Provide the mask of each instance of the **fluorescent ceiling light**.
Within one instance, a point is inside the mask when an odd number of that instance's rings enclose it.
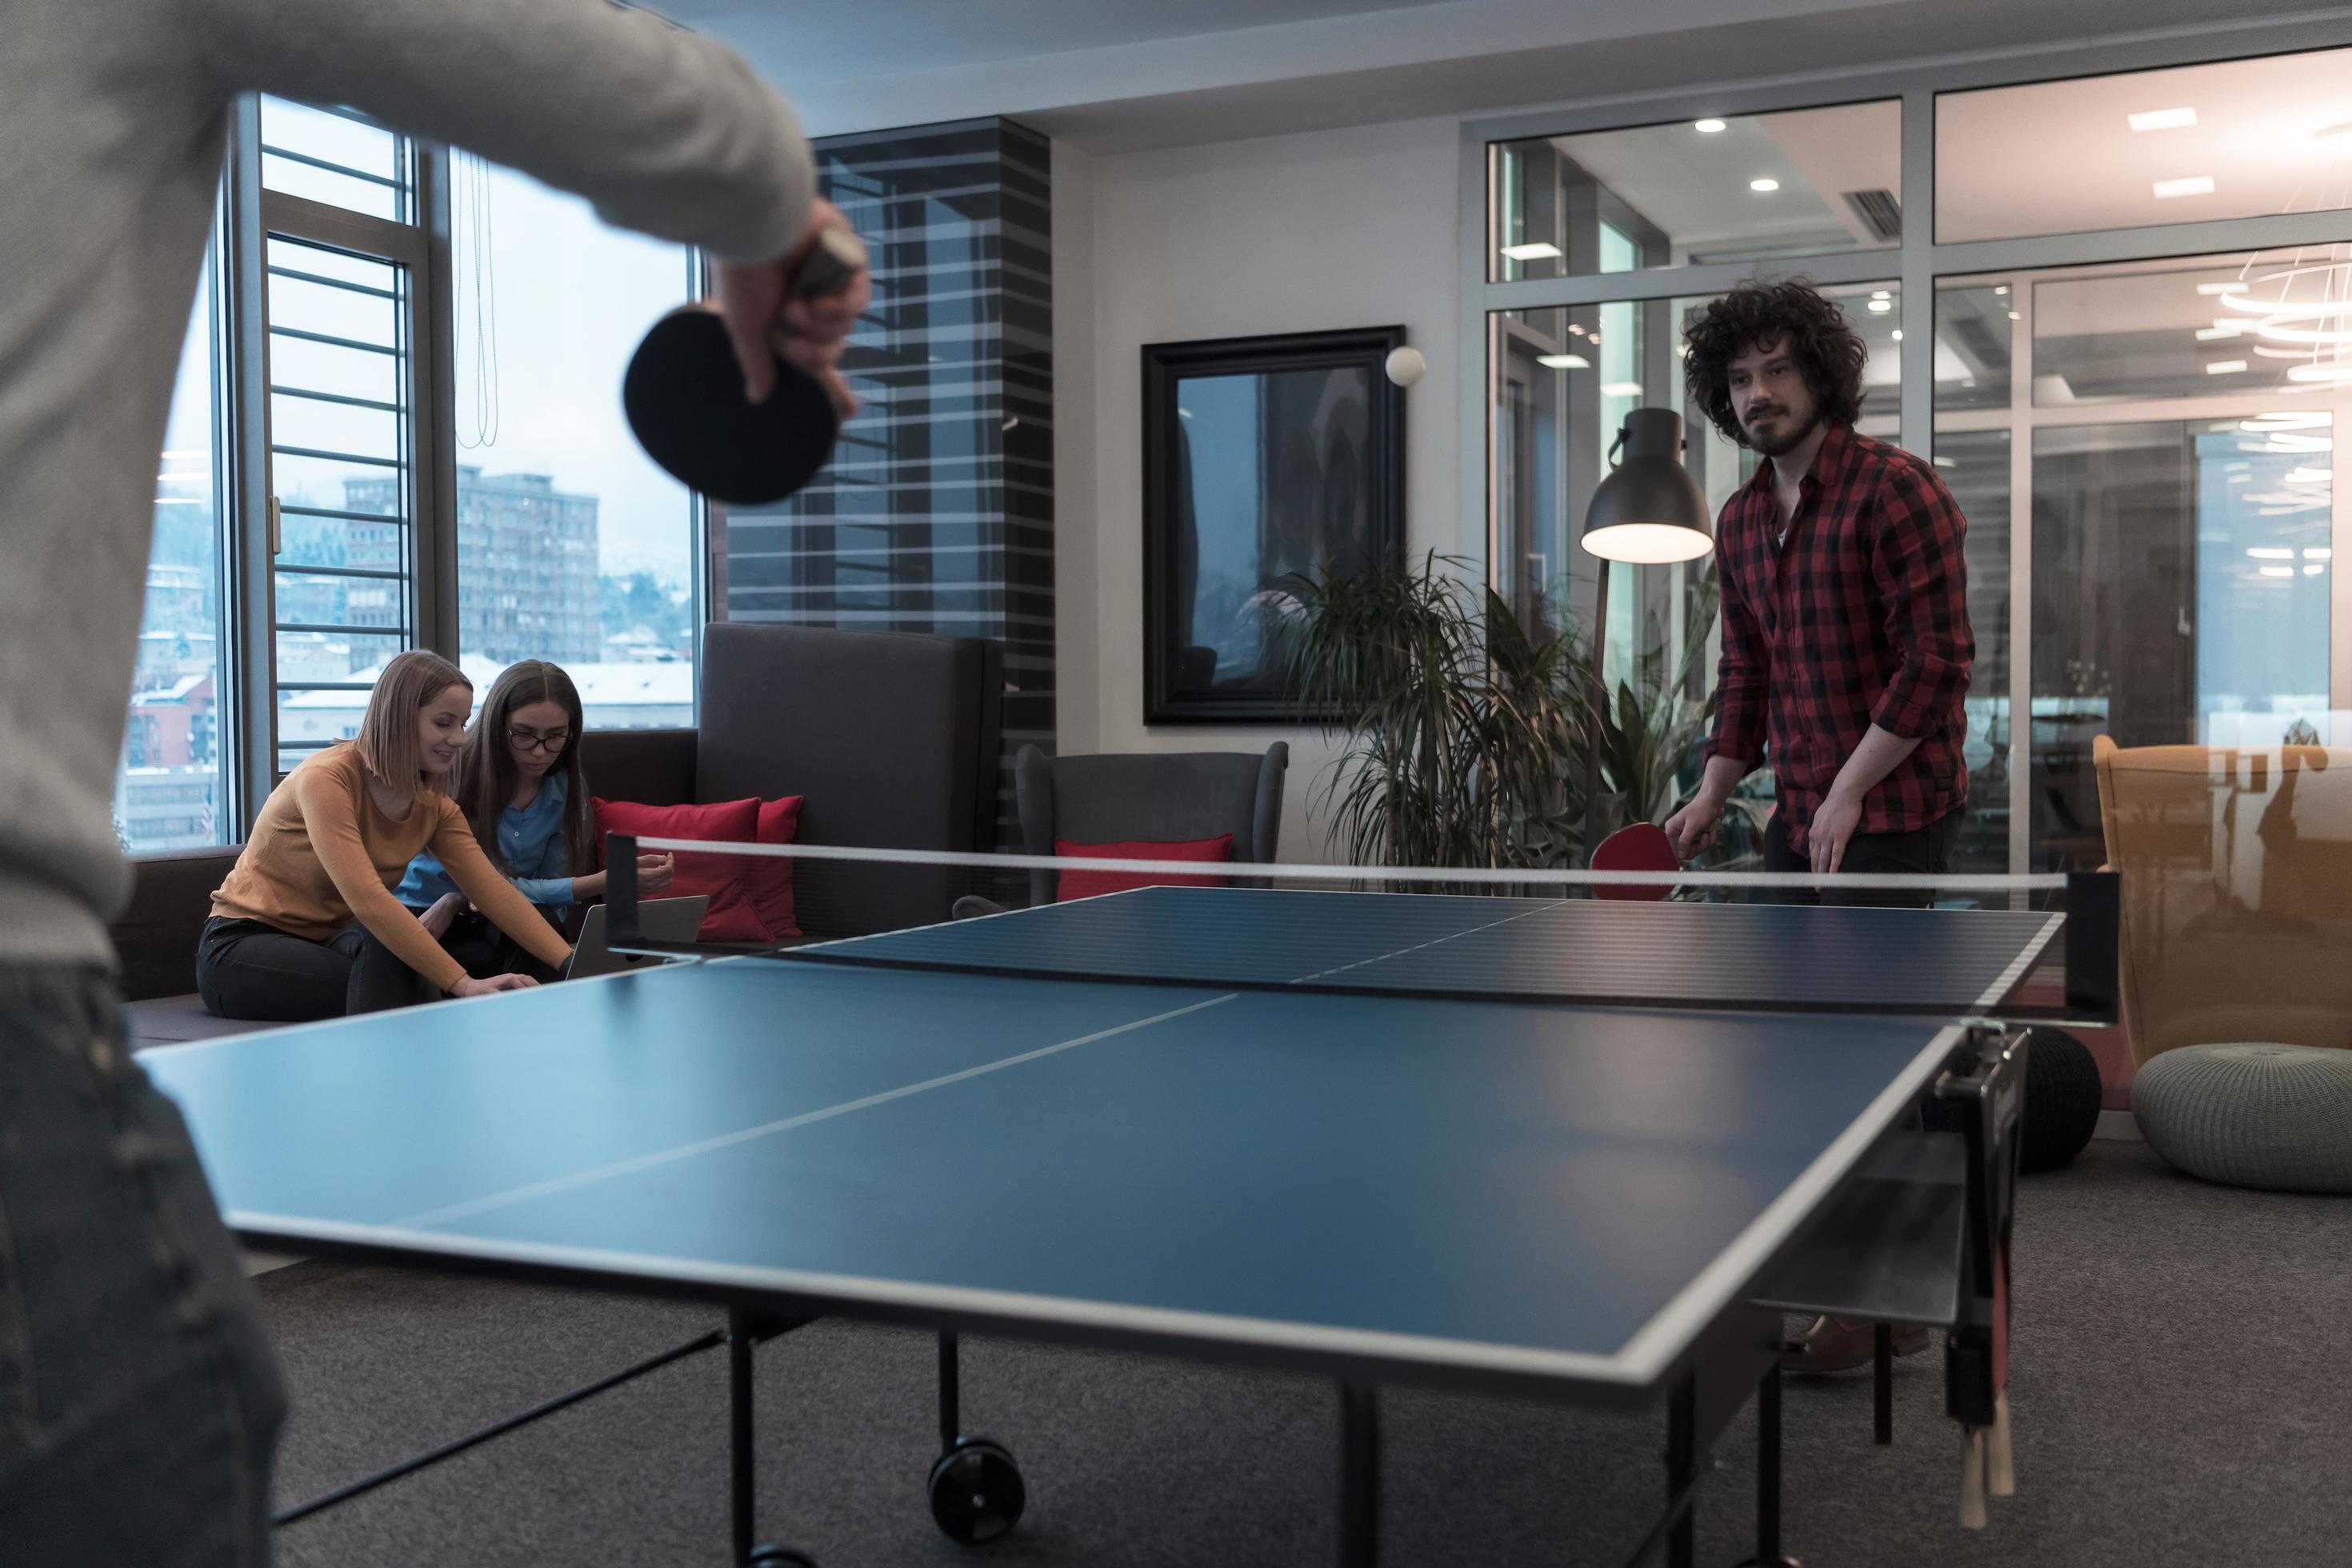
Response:
[[[2242,280],[2231,280],[2222,282],[2206,282],[2196,285],[2196,292],[2202,296],[2213,296],[2239,291],[2243,287]]]
[[[2152,185],[2153,195],[2160,200],[2213,194],[2215,183],[2210,175],[2193,176],[2157,181]]]
[[[2264,566],[2257,569],[2260,575],[2266,577],[2289,578],[2294,575],[2294,568],[2291,566]]]
[[[2007,312],[2008,318],[2012,321],[2018,321],[2021,320],[2021,312],[2012,310]]]
[[[2194,335],[2198,341],[2206,342],[2232,338],[2242,335],[2242,326],[2236,321],[2217,321],[2212,327],[2198,329]]]
[[[1556,258],[1563,254],[1558,247],[1548,242],[1532,242],[1501,247],[1501,254],[1508,258],[1520,261]]]
[[[1881,300],[1891,299],[1891,289],[1877,289],[1872,291],[1870,295],[1871,300]]]
[[[2250,547],[2245,551],[2248,556],[2257,560],[2278,561],[2293,561],[2295,557],[2295,552],[2292,548],[2281,547]]]
[[[2245,372],[2249,367],[2249,362],[2242,360],[2212,361],[2205,365],[2205,373],[2210,375],[2238,374]]]
[[[1759,177],[1749,181],[1749,187],[1752,191],[1759,193],[1769,193],[1777,191],[1780,186],[1777,179],[1767,177]]]
[[[2306,467],[2298,467],[2290,470],[2284,477],[2284,482],[2292,484],[2327,484],[2333,477],[2329,469]]]
[[[2311,561],[2327,561],[2332,559],[2332,547],[2312,547],[2305,549],[2303,552],[2305,559]]]
[[[2184,107],[2127,114],[2127,121],[2133,132],[2147,132],[2195,126],[2198,122],[2197,113],[2193,107]]]
[[[1573,353],[1555,353],[1538,356],[1537,362],[1539,365],[1556,370],[1582,369],[1590,367],[1590,362],[1580,355]]]
[[[1602,384],[1601,390],[1603,395],[1636,397],[1642,395],[1643,389],[1642,383],[1628,381]]]
[[[2305,575],[2318,575],[2324,574],[2326,566],[2318,563],[2311,563],[2304,565],[2302,569]]]
[[[2008,285],[2001,285],[1995,288],[1993,291],[1997,297],[2006,297],[2011,290]]]
[[[1892,310],[1892,300],[1882,298],[1874,298],[1867,303],[1867,309],[1874,313],[1886,313]]]
[[[1694,129],[1700,133],[1718,133],[1727,130],[1727,122],[1721,119],[1706,118],[1695,121]]]

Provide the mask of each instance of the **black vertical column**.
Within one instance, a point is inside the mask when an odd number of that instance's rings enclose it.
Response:
[[[1001,728],[1007,768],[998,810],[998,842],[1015,843],[1008,760],[1025,743],[1053,751],[1055,729],[1050,142],[1014,121],[993,118],[822,139],[815,143],[820,187],[870,244],[875,302],[845,353],[844,372],[864,405],[845,428],[832,465],[807,489],[777,509],[730,510],[723,529],[726,618],[989,637],[1003,643],[1006,687]]]

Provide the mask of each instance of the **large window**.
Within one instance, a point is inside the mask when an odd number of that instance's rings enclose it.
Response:
[[[2352,596],[2337,566],[2352,537],[2335,440],[2352,415],[2352,101],[2341,91],[2352,50],[2322,48],[2185,64],[2183,50],[2231,47],[2213,38],[1885,72],[1853,81],[1843,105],[1807,108],[1784,86],[1670,104],[1611,119],[1601,109],[1483,127],[1490,201],[1475,231],[1488,331],[1486,514],[1491,581],[1526,617],[1571,625],[1596,643],[1608,671],[1634,670],[1711,612],[1706,565],[1600,568],[1574,542],[1616,424],[1635,403],[1678,408],[1690,430],[1687,460],[1715,506],[1755,463],[1698,426],[1665,355],[1692,308],[1746,277],[1807,276],[1840,300],[1870,345],[1866,428],[1929,456],[1968,519],[1969,604],[1977,652],[1967,704],[1970,789],[1958,852],[1964,868],[2027,870],[2096,864],[2103,851],[2089,742],[2263,746],[2352,738]],[[1936,222],[1904,222],[1899,173],[1932,170]],[[2019,83],[2018,73],[2071,69],[2067,79]]]
[[[498,670],[521,658],[549,658],[563,665],[580,687],[589,724],[611,729],[691,725],[694,658],[701,616],[695,497],[647,460],[628,432],[615,389],[621,368],[647,324],[694,295],[693,252],[606,227],[582,201],[461,153],[455,160],[453,184],[459,650],[480,689]]]
[[[230,683],[224,682],[223,521],[227,512],[222,458],[225,434],[217,345],[220,317],[215,252],[209,249],[184,346],[157,475],[154,527],[134,683],[114,805],[118,834],[133,853],[216,845],[234,836],[225,789],[227,762],[221,716]]]

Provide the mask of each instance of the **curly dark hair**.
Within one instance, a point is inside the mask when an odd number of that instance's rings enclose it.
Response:
[[[1818,291],[1807,279],[1744,283],[1707,306],[1686,328],[1685,372],[1688,397],[1727,439],[1743,447],[1750,443],[1735,413],[1728,385],[1729,363],[1745,351],[1785,339],[1826,423],[1849,426],[1859,419],[1864,392],[1863,376],[1868,349],[1835,304]]]

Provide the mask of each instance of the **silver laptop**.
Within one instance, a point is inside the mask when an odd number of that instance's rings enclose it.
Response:
[[[578,979],[658,966],[670,961],[660,956],[615,953],[607,943],[607,906],[599,903],[590,906],[572,957],[564,972],[564,979]],[[676,944],[692,944],[708,910],[709,897],[700,895],[642,900],[637,905],[639,935],[650,941]]]

